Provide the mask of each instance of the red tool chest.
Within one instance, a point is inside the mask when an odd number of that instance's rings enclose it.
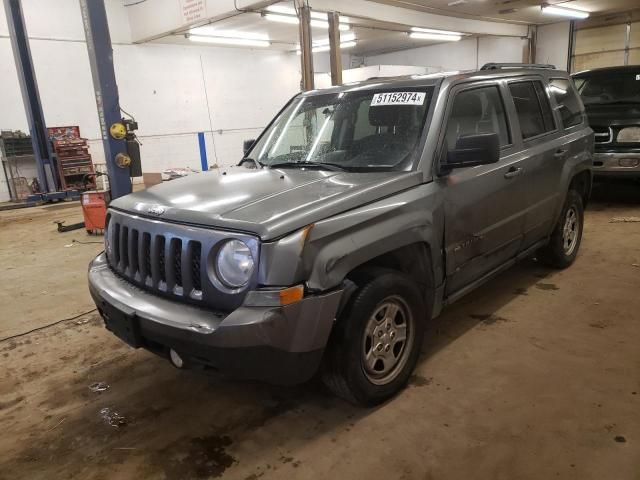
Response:
[[[56,159],[57,170],[62,190],[78,190],[95,189],[95,176],[85,177],[85,175],[94,173],[94,168],[86,139],[80,137],[80,131],[78,126],[66,126],[64,127],[52,127],[47,129],[54,151]]]

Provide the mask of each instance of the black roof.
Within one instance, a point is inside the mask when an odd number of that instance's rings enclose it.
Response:
[[[640,65],[629,65],[625,66],[618,66],[606,67],[595,69],[586,70],[582,71],[572,74],[573,77],[588,76],[592,74],[607,73],[617,73],[632,72],[636,72],[640,70]]]

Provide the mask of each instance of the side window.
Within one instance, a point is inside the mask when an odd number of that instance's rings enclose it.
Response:
[[[497,85],[462,91],[455,96],[447,125],[446,136],[446,142],[449,150],[454,150],[457,141],[460,137],[485,133],[498,133],[501,147],[510,144],[510,137],[502,100]]]
[[[523,82],[515,82],[509,84],[509,88],[514,101],[519,120],[523,138],[526,139],[554,130],[553,120],[548,100],[540,82],[525,81]]]
[[[545,132],[547,132],[555,130],[555,124],[550,104],[549,99],[544,88],[542,83],[538,81],[535,81],[534,84],[540,105],[543,116],[544,123],[545,127]]]
[[[583,108],[575,89],[568,79],[553,79],[549,81],[550,91],[557,103],[563,126],[565,129],[582,123],[583,119]]]

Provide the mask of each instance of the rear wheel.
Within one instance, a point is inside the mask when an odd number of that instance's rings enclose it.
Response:
[[[370,406],[383,402],[394,395],[404,387],[417,361],[424,332],[425,312],[421,292],[410,278],[393,270],[375,269],[356,275],[354,279],[358,287],[334,327],[325,356],[322,372],[322,378],[327,387],[337,395],[355,404]]]
[[[582,198],[579,193],[571,189],[568,193],[563,210],[551,236],[549,244],[538,251],[537,258],[546,264],[556,268],[565,268],[571,265],[574,261],[577,255],[581,242],[584,219],[583,205]]]

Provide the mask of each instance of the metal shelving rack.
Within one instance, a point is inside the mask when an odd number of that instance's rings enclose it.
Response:
[[[2,131],[0,134],[0,152],[2,160],[3,171],[8,185],[10,197],[12,201],[16,201],[25,200],[32,192],[29,182],[31,179],[22,175],[21,168],[27,165],[35,167],[35,158],[32,144],[31,137],[19,131]]]

